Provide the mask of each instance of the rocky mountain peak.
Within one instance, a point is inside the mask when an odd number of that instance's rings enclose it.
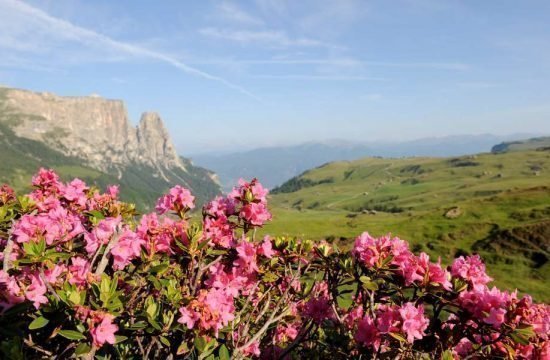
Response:
[[[89,165],[102,171],[137,164],[150,166],[158,170],[160,175],[163,175],[163,169],[178,168],[185,171],[185,166],[178,155],[160,116],[152,111],[144,113],[137,127],[131,126],[125,104],[121,101],[106,99],[97,96],[75,97],[63,97],[48,93],[40,93],[23,90],[2,88],[0,95],[0,111],[3,117],[18,136],[44,142],[53,148],[67,155],[83,159]]]
[[[161,159],[165,167],[172,167],[183,166],[172,142],[168,132],[164,125],[164,124],[158,113],[154,112],[146,112],[142,114],[137,130],[137,134],[138,148],[143,151],[144,155],[149,158],[148,160],[154,163]]]

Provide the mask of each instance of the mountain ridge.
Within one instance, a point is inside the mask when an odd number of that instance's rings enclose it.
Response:
[[[20,89],[0,88],[0,131],[4,148],[9,148],[17,154],[14,159],[10,159],[16,170],[24,168],[28,177],[37,169],[31,170],[24,162],[39,159],[38,165],[63,167],[64,162],[73,166],[72,171],[61,171],[68,177],[88,172],[92,169],[97,172],[92,179],[104,184],[107,178],[112,183],[117,182],[130,188],[133,195],[130,199],[142,206],[150,206],[157,196],[175,184],[180,184],[189,188],[195,193],[200,204],[219,193],[220,188],[215,174],[201,167],[195,166],[192,161],[179,155],[159,114],[155,112],[144,112],[137,126],[130,123],[124,101],[105,99],[98,96],[84,96],[67,97],[45,92],[34,92]],[[9,180],[9,169],[5,170],[0,180]]]
[[[517,134],[503,136],[488,134],[478,135],[457,135],[442,137],[436,137],[413,140],[396,143],[373,142],[363,143],[338,140],[329,141],[311,142],[296,145],[267,147],[239,152],[220,154],[197,154],[192,156],[195,163],[213,170],[218,174],[224,190],[228,191],[237,181],[241,177],[246,178],[257,177],[269,188],[273,188],[309,169],[334,161],[356,160],[368,156],[393,157],[397,158],[407,156],[459,156],[474,153],[489,152],[496,143],[507,140],[516,139],[524,135]]]

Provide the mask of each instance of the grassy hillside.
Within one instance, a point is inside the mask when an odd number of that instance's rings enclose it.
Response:
[[[550,151],[519,151],[500,154],[485,154],[455,158],[414,158],[392,159],[368,158],[356,161],[331,163],[309,171],[289,181],[273,191],[271,202],[275,220],[265,228],[265,232],[329,239],[350,247],[354,236],[365,230],[377,235],[392,233],[410,241],[416,251],[425,251],[433,256],[441,256],[447,263],[460,254],[478,252],[487,260],[489,273],[495,277],[499,285],[532,293],[539,299],[550,301],[550,290],[546,284],[550,275]]]
[[[513,151],[535,150],[540,149],[550,149],[550,137],[537,137],[521,141],[517,141],[505,142],[495,145],[491,150],[493,153],[497,153]]]

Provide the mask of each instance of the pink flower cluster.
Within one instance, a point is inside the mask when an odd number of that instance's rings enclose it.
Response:
[[[447,290],[451,289],[450,276],[449,272],[442,268],[440,261],[433,263],[429,261],[429,257],[426,253],[422,253],[418,256],[414,255],[409,249],[408,244],[404,241],[396,237],[392,238],[388,235],[383,237],[375,238],[366,232],[357,237],[352,252],[352,253],[362,264],[369,268],[379,268],[386,265],[392,265],[396,273],[401,275],[406,285],[410,285],[414,283],[426,285],[438,285]]]
[[[247,182],[241,179],[237,188],[236,186],[227,197],[217,197],[206,205],[203,210],[204,216],[203,224],[205,240],[208,240],[211,244],[225,248],[229,248],[235,245],[234,231],[240,227],[245,229],[245,231],[255,227],[260,227],[271,219],[271,215],[267,208],[267,198],[268,190],[264,189],[262,185],[254,178],[251,182]]]
[[[485,266],[481,259],[479,255],[473,255],[466,258],[461,256],[455,259],[451,267],[451,272],[452,276],[463,279],[471,284],[472,286],[485,285],[493,280],[486,273]]]
[[[272,218],[267,206],[267,192],[257,180],[243,181],[226,197],[218,197],[202,208],[202,223],[193,224],[188,213],[194,206],[194,198],[188,190],[177,185],[157,201],[157,212],[137,216],[133,207],[117,200],[118,188],[112,186],[103,194],[78,179],[64,184],[53,171],[42,169],[33,179],[34,190],[26,197],[17,198],[9,187],[0,187],[0,204],[15,215],[0,225],[0,334],[3,338],[0,353],[7,347],[14,350],[23,345],[27,354],[42,356],[45,352],[76,357],[75,350],[108,358],[124,354],[132,358],[144,358],[153,353],[161,357],[228,355],[237,358],[329,358],[333,356],[400,358],[490,358],[547,359],[550,355],[550,306],[536,303],[529,297],[487,286],[491,280],[479,255],[459,257],[447,268],[424,253],[414,254],[404,240],[390,236],[374,237],[365,232],[356,238],[352,252],[341,252],[336,245],[284,237],[265,236],[256,241],[254,232]],[[21,339],[19,333],[40,346],[40,354]],[[6,325],[18,328],[8,336],[3,330]]]
[[[267,208],[267,201],[266,197],[269,191],[266,189],[254,178],[251,182],[247,182],[240,178],[238,187],[234,188],[228,197],[236,201],[241,204],[241,206],[239,214],[242,219],[255,226],[261,226],[267,221],[271,220],[271,215]]]
[[[195,198],[188,189],[186,189],[178,185],[177,185],[169,190],[169,193],[161,197],[157,202],[156,209],[159,214],[163,214],[169,211],[173,211],[177,213],[181,212],[185,212],[189,210],[194,208],[194,202]]]
[[[144,215],[135,232],[129,225],[124,223],[120,215],[104,217],[93,223],[87,215],[94,211],[119,213],[124,205],[117,201],[118,187],[112,185],[104,195],[92,190],[82,181],[77,179],[65,184],[61,182],[57,174],[50,170],[41,169],[31,182],[35,188],[29,197],[32,201],[30,211],[22,215],[13,225],[13,241],[9,260],[12,262],[27,256],[25,244],[34,244],[45,243],[43,248],[29,248],[43,253],[33,252],[32,256],[45,256],[45,249],[54,249],[60,253],[65,252],[70,253],[79,241],[86,252],[68,258],[66,262],[53,263],[48,260],[39,266],[32,263],[20,266],[14,271],[6,272],[0,269],[0,314],[24,301],[30,301],[37,310],[50,302],[48,286],[54,289],[61,289],[66,283],[83,290],[89,289],[100,278],[91,271],[103,252],[108,251],[112,261],[111,265],[114,270],[123,270],[144,252],[150,255],[157,253],[172,254],[175,248],[174,240],[177,236],[181,240],[185,239],[186,222],[164,218],[161,222],[154,214]],[[99,346],[105,343],[113,344],[117,327],[114,323],[115,317],[109,313],[91,312],[90,331],[94,344]],[[188,190],[176,186],[158,202],[167,206],[169,210],[187,210],[193,207],[193,199]],[[6,203],[12,202],[16,200],[11,189],[4,187],[0,190],[0,199]],[[0,245],[7,246],[7,239],[2,239]]]
[[[377,350],[381,347],[387,347],[392,334],[404,335],[409,343],[413,343],[416,339],[422,339],[429,324],[429,320],[424,313],[424,308],[422,305],[416,306],[412,303],[408,302],[399,307],[395,305],[391,306],[385,305],[381,305],[376,311],[373,317],[367,315],[358,321],[357,328],[355,335],[355,340],[364,346],[371,347]]]
[[[209,275],[196,299],[191,300],[187,306],[180,308],[180,317],[177,321],[184,324],[190,329],[197,327],[200,331],[205,332],[212,330],[217,334],[220,329],[227,325],[229,321],[233,320],[235,315],[234,301],[241,295],[250,295],[253,288],[257,283],[257,277],[259,270],[258,257],[270,258],[274,253],[270,239],[266,238],[261,244],[256,244],[243,237],[233,248],[237,255],[233,263],[224,265],[217,263],[209,267]]]

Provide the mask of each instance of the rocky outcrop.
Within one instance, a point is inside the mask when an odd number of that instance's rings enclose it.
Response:
[[[43,142],[66,155],[80,158],[89,166],[105,171],[137,164],[149,166],[158,170],[159,174],[163,177],[163,170],[168,169],[186,170],[183,162],[178,155],[167,131],[159,115],[151,112],[144,113],[137,127],[131,125],[126,108],[122,101],[105,99],[96,95],[87,97],[62,97],[51,94],[4,88],[1,93],[3,118],[10,122],[10,126],[18,136]]]

